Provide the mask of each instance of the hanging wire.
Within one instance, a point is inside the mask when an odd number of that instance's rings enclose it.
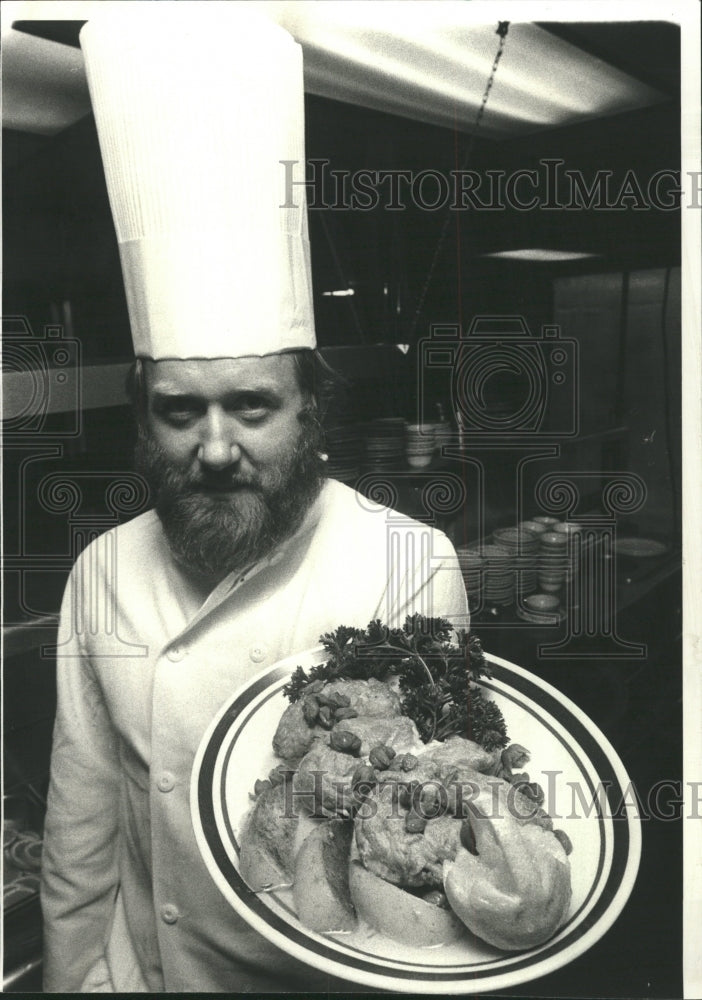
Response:
[[[460,170],[465,172],[472,157],[476,138],[494,81],[497,69],[503,53],[509,28],[510,21],[499,21],[496,33],[500,39],[483,95],[469,137],[468,143]],[[450,207],[446,213],[442,227],[419,298],[413,319],[410,335],[410,343],[414,338],[429,288],[435,272],[445,242],[452,216]]]
[[[338,277],[343,286],[348,286],[350,283],[342,265],[323,213],[319,213],[319,217],[320,221]],[[365,342],[362,326],[360,322],[357,310],[353,298],[351,298],[350,305],[351,313],[360,345]]]
[[[664,410],[665,435],[671,491],[674,544],[679,544],[679,501],[680,497],[678,483],[676,455],[676,439],[673,432],[670,400],[671,392],[671,369],[670,350],[668,342],[667,319],[670,291],[671,267],[667,267],[665,271],[663,293],[661,307],[661,327],[663,384],[665,393]]]

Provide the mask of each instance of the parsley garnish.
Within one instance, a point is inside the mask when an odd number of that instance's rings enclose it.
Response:
[[[488,699],[476,682],[482,677],[491,677],[479,639],[462,630],[457,632],[457,640],[453,641],[454,631],[448,620],[415,615],[407,618],[402,628],[389,629],[378,620],[371,621],[365,630],[342,625],[319,638],[328,656],[326,661],[306,671],[298,665],[283,693],[294,703],[302,696],[307,685],[315,680],[332,681],[336,679],[387,679],[398,675],[402,702],[402,712],[414,721],[423,741],[443,740],[452,735],[459,735],[473,740],[488,750],[505,747],[508,742],[505,721],[497,705]]]

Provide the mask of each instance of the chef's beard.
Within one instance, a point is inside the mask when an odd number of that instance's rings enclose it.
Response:
[[[139,430],[136,448],[136,465],[148,483],[173,556],[184,569],[200,581],[215,585],[228,574],[262,558],[296,531],[321,489],[323,464],[319,456],[320,434],[314,424],[302,424],[300,439],[287,458],[265,471],[245,476],[235,471],[193,473],[172,462],[144,428]],[[223,492],[212,494],[218,486]]]

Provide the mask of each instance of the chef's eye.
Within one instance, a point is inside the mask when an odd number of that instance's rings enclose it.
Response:
[[[166,415],[166,419],[172,424],[178,426],[185,425],[191,422],[196,416],[196,414],[193,410],[181,409],[169,411]]]
[[[187,397],[169,399],[158,402],[155,407],[157,414],[168,423],[174,426],[185,426],[203,414],[204,407],[195,400]]]
[[[238,398],[235,404],[235,410],[238,416],[245,421],[251,423],[255,423],[262,422],[268,416],[271,411],[271,405],[269,400],[257,394],[248,394]]]

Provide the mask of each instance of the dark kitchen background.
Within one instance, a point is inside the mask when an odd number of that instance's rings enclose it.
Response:
[[[680,405],[680,216],[671,179],[680,168],[680,31],[668,22],[536,25],[545,53],[573,49],[598,72],[603,63],[642,89],[634,108],[613,110],[607,102],[571,124],[498,129],[485,118],[472,136],[475,110],[452,127],[403,108],[396,114],[311,93],[306,97],[307,160],[328,160],[326,186],[315,189],[327,206],[309,212],[318,341],[326,358],[347,380],[326,418],[332,470],[367,493],[390,488],[396,504],[416,517],[434,517],[458,547],[479,547],[496,531],[549,511],[538,499],[535,485],[545,474],[578,475],[579,506],[560,512],[560,521],[607,512],[606,486],[621,473],[645,483],[645,497],[616,511],[616,534],[629,540],[616,564],[616,636],[645,647],[645,655],[619,658],[592,649],[590,659],[540,658],[539,648],[564,634],[517,617],[512,606],[483,600],[475,608],[474,627],[488,650],[524,665],[568,693],[600,726],[641,788],[681,777],[680,528],[681,432]],[[61,594],[73,560],[87,540],[149,505],[131,471],[133,432],[123,387],[132,347],[117,252],[93,118],[84,112],[52,132],[13,119],[3,131],[5,454],[4,478],[5,818],[5,988],[36,989],[40,980],[40,930],[36,878],[55,699],[55,666],[50,652]],[[644,823],[643,862],[633,896],[613,929],[593,950],[561,971],[510,994],[549,996],[676,996],[681,994],[681,824]],[[567,344],[563,393],[554,393],[528,441],[491,437],[460,408],[460,389],[452,379],[475,318],[491,317],[499,342],[519,319],[522,343],[544,344],[545,326]],[[472,207],[459,211],[422,207],[406,192],[402,210],[388,209],[386,188],[366,211],[340,209],[331,171],[433,171],[447,177],[462,165],[486,178],[534,169],[539,179],[539,204],[532,209]],[[640,189],[611,206],[545,208],[545,161],[556,161],[591,185],[599,171],[607,171],[611,205],[632,171]],[[519,408],[529,387],[520,368],[496,371],[486,385],[486,415],[497,421]],[[389,446],[399,426],[387,419],[441,424],[438,445],[424,469],[407,463],[402,445]],[[13,32],[75,53],[77,22],[16,24]],[[464,482],[465,500],[436,512],[424,506],[427,479]],[[444,367],[427,362],[428,342],[444,335],[452,363]],[[647,184],[660,175],[659,195],[671,208],[652,204]],[[475,467],[465,456],[481,459],[484,493],[479,505]],[[565,186],[556,193],[560,205],[570,201]],[[500,38],[488,32],[488,46],[496,51]],[[477,109],[488,75],[473,96]]]

